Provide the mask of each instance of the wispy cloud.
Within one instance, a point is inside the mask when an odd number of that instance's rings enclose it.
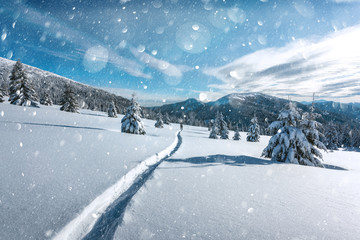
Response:
[[[110,48],[104,47],[102,43],[96,39],[84,33],[69,26],[65,23],[46,14],[44,14],[28,6],[25,7],[20,1],[16,5],[17,10],[25,14],[20,15],[18,20],[21,20],[38,26],[42,28],[46,34],[44,35],[44,42],[47,35],[66,41],[71,44],[81,47],[84,50],[75,52],[73,57],[68,54],[65,55],[58,51],[50,50],[44,48],[39,50],[51,55],[69,60],[69,58],[73,59],[78,58],[83,58],[86,51],[94,47],[101,46],[107,51],[107,56],[106,63],[110,63],[131,75],[138,77],[151,78],[151,75],[143,73],[141,65],[135,61],[121,56],[115,51]],[[3,5],[11,11],[14,6],[10,3]],[[76,54],[80,54],[80,56],[75,56]]]
[[[306,96],[311,96],[313,92],[319,93],[321,97],[331,99],[341,98],[353,101],[355,100],[359,101],[360,90],[360,24],[337,32],[332,33],[321,39],[307,39],[297,40],[281,48],[270,48],[258,51],[244,56],[227,65],[217,68],[209,68],[204,70],[204,74],[214,76],[222,81],[222,84],[215,84],[208,86],[222,90],[225,94],[236,91],[245,92],[261,92],[279,96],[286,96],[291,95],[300,98]]]
[[[134,48],[130,48],[131,53],[138,59],[150,67],[155,69],[165,74],[170,77],[178,77],[178,78],[182,77],[183,73],[183,71],[188,71],[192,69],[192,68],[184,66],[180,66],[180,67],[174,65],[166,61],[159,59],[156,58],[144,52],[138,51],[138,50]]]

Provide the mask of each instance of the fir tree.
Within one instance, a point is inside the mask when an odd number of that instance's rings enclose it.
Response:
[[[259,142],[260,136],[260,128],[258,124],[258,121],[256,117],[253,117],[251,120],[251,124],[248,131],[247,136],[247,141],[252,142]]]
[[[218,137],[216,133],[216,128],[215,123],[211,128],[211,129],[210,133],[209,138],[215,139],[219,138]]]
[[[327,149],[332,150],[338,150],[339,145],[339,140],[338,133],[334,124],[332,123],[334,122],[330,122],[330,123],[327,130],[325,134],[325,145]]]
[[[121,121],[122,123],[121,131],[126,133],[137,134],[143,135],[146,134],[144,126],[140,117],[141,108],[135,100],[133,95],[133,97],[131,101],[131,105],[128,107],[127,112]]]
[[[2,90],[0,87],[0,102],[4,102],[3,98],[4,96],[3,88]]]
[[[170,125],[171,123],[171,121],[168,113],[166,112],[163,119],[164,124]]]
[[[40,100],[40,104],[48,106],[52,106],[53,104],[53,103],[48,93],[44,93],[44,97]]]
[[[310,113],[306,112],[303,114],[302,119],[300,122],[300,126],[308,141],[311,145],[311,151],[313,155],[319,159],[322,159],[322,155],[318,149],[321,149],[326,151],[326,147],[325,146],[321,141],[320,139],[324,137],[324,136],[319,130],[323,128],[321,123],[317,122],[316,119],[317,118],[321,117],[321,115],[314,112],[315,108],[314,107],[314,100],[313,103],[311,107],[310,108]]]
[[[233,137],[233,140],[240,140],[241,138],[239,131],[238,125],[236,125],[235,129],[235,133]]]
[[[229,133],[226,121],[225,121],[223,116],[222,113],[220,113],[218,121],[218,126],[219,134],[221,139],[229,139]]]
[[[280,127],[277,132],[270,140],[267,147],[263,151],[262,156],[270,158],[275,161],[290,163],[313,166],[323,167],[323,166],[319,159],[312,152],[313,148],[311,144],[310,144],[302,130],[296,127],[297,122],[300,118],[300,114],[293,105],[292,103],[288,103],[287,109],[285,109],[280,113],[277,121],[271,125]]]
[[[38,105],[34,102],[39,100],[38,99],[34,89],[25,72],[22,64],[19,59],[15,64],[13,68],[10,76],[9,93],[10,95],[9,100],[11,104],[25,106],[36,106]]]
[[[60,110],[63,111],[69,112],[78,113],[78,105],[76,100],[74,91],[71,85],[70,84],[66,84],[65,89],[61,102],[61,106]]]
[[[108,117],[117,118],[117,114],[116,109],[114,102],[110,102],[108,106]]]
[[[220,117],[221,119],[220,114],[220,113],[221,112],[217,111],[216,116],[214,121],[215,129],[217,135],[220,135]]]
[[[158,112],[156,118],[155,127],[158,128],[163,128],[163,119],[162,119],[163,117],[161,113],[162,112]]]

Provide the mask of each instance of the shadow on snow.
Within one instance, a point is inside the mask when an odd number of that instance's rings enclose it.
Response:
[[[197,157],[182,159],[168,159],[165,161],[170,162],[184,162],[193,164],[198,166],[190,166],[193,167],[198,167],[201,165],[200,167],[211,166],[215,166],[220,164],[236,166],[256,165],[260,165],[283,164],[287,164],[285,163],[275,161],[252,157],[243,155],[238,156],[218,155],[210,155],[212,156]],[[347,170],[347,169],[340,167],[328,164],[323,164],[325,169],[338,170]]]

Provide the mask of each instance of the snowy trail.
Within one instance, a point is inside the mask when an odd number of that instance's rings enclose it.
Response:
[[[122,221],[122,217],[127,205],[135,194],[152,174],[152,173],[161,162],[174,154],[179,148],[182,142],[180,131],[177,131],[177,136],[173,143],[164,150],[146,159],[125,175],[116,183],[105,191],[94,200],[74,219],[65,226],[60,232],[55,235],[54,240],[75,239],[112,239],[118,224]]]

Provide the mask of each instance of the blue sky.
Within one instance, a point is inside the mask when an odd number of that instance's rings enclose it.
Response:
[[[86,84],[104,88],[127,97],[135,92],[139,100],[148,105],[157,103],[170,102],[192,97],[205,101],[209,101],[233,92],[261,92],[285,98],[289,96],[296,100],[310,100],[314,91],[318,98],[345,102],[360,101],[360,14],[360,1],[346,0],[313,1],[307,0],[279,1],[270,0],[226,1],[201,0],[197,1],[171,0],[138,1],[134,0],[98,1],[92,0],[67,0],[63,1],[49,0],[40,1],[0,0],[0,30],[1,39],[0,56],[14,60],[20,58],[24,63],[44,69]]]

